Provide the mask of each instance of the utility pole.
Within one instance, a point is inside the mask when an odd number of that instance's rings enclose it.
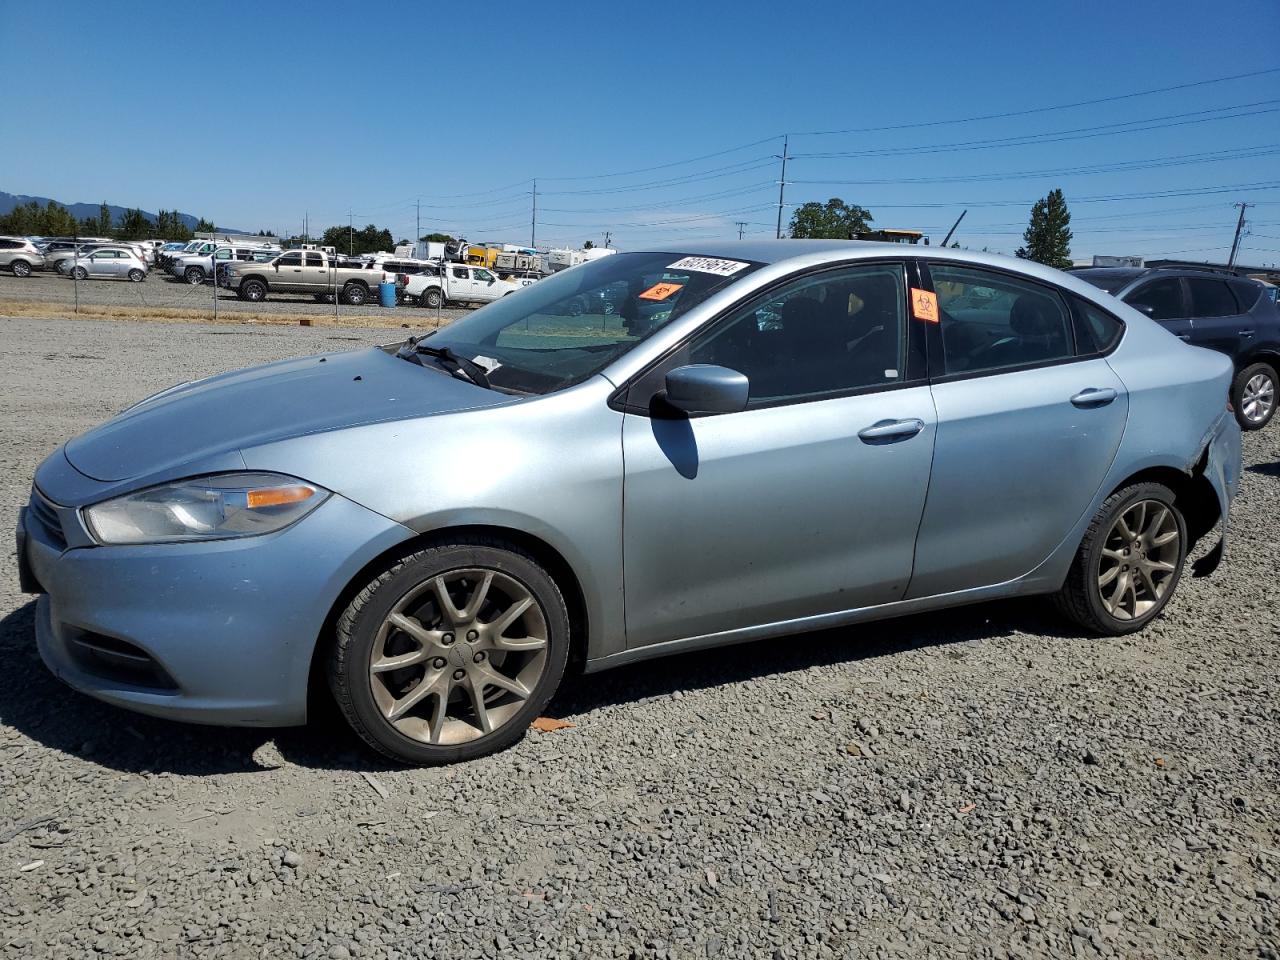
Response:
[[[776,239],[782,239],[782,220],[783,216],[786,167],[788,156],[789,135],[784,135],[784,148],[781,158],[781,174],[779,182],[779,195],[777,219]]]
[[[737,221],[736,225],[738,228],[738,239],[741,240],[743,239],[744,230],[747,223],[743,221]]]
[[[948,242],[954,234],[960,223],[964,218],[967,213],[967,209],[964,209],[944,238],[941,246],[945,248]]]
[[[420,200],[415,200],[415,231],[414,238],[415,252],[421,236],[420,221]]]
[[[532,206],[531,229],[531,238],[530,247],[536,249],[536,229],[537,207],[537,182],[535,177],[532,182]]]
[[[1233,204],[1240,209],[1240,211],[1228,262],[1229,268],[1234,266],[1245,221],[1245,213],[1247,208],[1253,204],[1243,202]]]
[[[351,257],[353,253],[353,214],[349,209],[349,257]]]

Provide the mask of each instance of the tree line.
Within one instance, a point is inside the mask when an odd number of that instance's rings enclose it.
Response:
[[[1072,264],[1070,249],[1072,233],[1069,227],[1071,217],[1062,190],[1054,189],[1032,207],[1028,226],[1024,234],[1024,245],[1016,251],[1016,256],[1061,269],[1069,268]],[[826,203],[808,202],[796,208],[788,225],[791,238],[850,239],[861,233],[869,232],[874,219],[869,210],[855,204],[848,204],[840,198],[831,198]]]
[[[0,233],[9,235],[55,237],[96,236],[122,240],[163,239],[171,241],[185,241],[193,239],[194,232],[215,232],[215,224],[201,218],[193,229],[186,226],[177,211],[160,210],[153,222],[138,208],[129,209],[115,219],[106,203],[100,205],[98,215],[78,219],[65,207],[53,201],[42,207],[36,200],[16,207],[7,214],[0,216]]]

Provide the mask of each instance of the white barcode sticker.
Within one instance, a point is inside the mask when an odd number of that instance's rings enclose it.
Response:
[[[723,259],[694,256],[689,256],[669,265],[667,269],[703,272],[723,276],[730,276],[748,267],[749,263]]]
[[[487,373],[491,373],[502,367],[502,363],[496,359],[483,356],[475,356],[472,361],[484,369]]]

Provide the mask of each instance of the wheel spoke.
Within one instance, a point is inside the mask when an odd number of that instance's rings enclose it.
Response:
[[[426,660],[428,655],[426,650],[420,649],[408,653],[390,657],[382,657],[372,662],[370,669],[374,674],[389,672],[418,664]]]
[[[1123,562],[1125,558],[1121,550],[1105,548],[1102,549],[1102,555],[1107,558],[1114,560],[1118,562]]]
[[[1175,571],[1176,567],[1173,563],[1162,561],[1150,560],[1147,565],[1148,570],[1171,573]]]
[[[1178,533],[1176,529],[1175,530],[1153,537],[1151,542],[1151,546],[1156,548],[1168,545],[1178,539]]]
[[[475,586],[465,608],[461,613],[462,618],[468,621],[474,620],[486,599],[494,578],[494,571],[486,571],[480,583]]]
[[[1121,566],[1117,563],[1099,577],[1098,584],[1100,588],[1108,585],[1118,576],[1121,571]]]
[[[1140,580],[1150,599],[1153,602],[1159,598],[1159,592],[1154,581],[1146,568],[1140,566],[1137,570],[1137,576]],[[1136,591],[1135,593],[1135,605],[1136,603]]]
[[[1159,511],[1147,524],[1143,532],[1146,537],[1154,537],[1164,525],[1165,522],[1169,515],[1169,509],[1163,505],[1160,505]]]
[[[1135,537],[1127,524],[1123,515],[1117,520],[1114,530],[1126,541],[1130,541]]]
[[[473,681],[473,685],[480,688],[486,685],[496,686],[509,692],[523,699],[528,699],[531,693],[526,686],[517,679],[506,676],[499,671],[482,665],[473,672],[479,677],[478,681]]]
[[[485,735],[493,731],[493,726],[483,694],[483,684],[472,678],[465,686],[470,699],[477,724]]]
[[[388,719],[394,722],[402,717],[428,695],[433,693],[443,671],[428,671],[423,677],[420,683],[405,696],[395,701],[386,715]]]
[[[394,612],[388,616],[388,622],[404,633],[408,635],[424,647],[433,644],[435,640],[431,633],[417,619],[398,612]]]
[[[488,625],[496,642],[503,639],[502,634],[524,614],[533,604],[533,599],[527,596],[514,603],[499,617]]]
[[[436,699],[428,724],[431,744],[438,744],[447,720],[447,714],[449,695],[452,688],[452,678],[445,674],[437,685],[439,689],[435,691]]]
[[[1133,508],[1139,512],[1135,518],[1132,527],[1135,537],[1140,535],[1145,529],[1148,510],[1148,501],[1142,501]]]
[[[443,576],[438,576],[431,583],[442,614],[452,626],[459,626],[463,621],[462,612],[457,608],[448,592],[446,581]]]
[[[1120,575],[1117,579],[1116,585],[1107,604],[1110,611],[1115,615],[1119,616],[1121,611],[1120,604],[1124,595],[1128,589],[1131,577],[1128,571],[1122,571]]]

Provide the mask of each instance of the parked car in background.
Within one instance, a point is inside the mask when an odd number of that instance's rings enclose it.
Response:
[[[458,263],[447,262],[433,272],[425,272],[409,278],[405,289],[406,297],[415,298],[419,305],[432,308],[450,304],[480,305],[495,301],[523,288],[520,284],[498,279],[488,268]]]
[[[146,279],[148,269],[146,263],[130,246],[102,246],[81,254],[74,259],[70,272],[72,277],[77,280],[98,279],[125,279],[135,282],[141,282]]]
[[[56,250],[52,248],[45,253],[46,267],[62,275],[70,275],[70,271],[77,256],[83,256],[102,247],[114,245],[115,241],[88,241],[77,244],[73,243],[66,245],[58,244]]]
[[[292,250],[281,254],[269,262],[231,263],[223,275],[222,283],[226,287],[235,290],[240,299],[252,302],[262,301],[275,293],[310,295],[319,300],[339,294],[347,304],[359,305],[376,299],[380,282],[394,282],[399,290],[405,286],[405,276],[377,269],[367,269],[363,265],[343,266],[338,258],[319,250]]]
[[[271,259],[283,252],[278,248],[266,248],[226,245],[217,247],[209,253],[186,254],[171,260],[168,270],[173,276],[194,285],[202,283],[214,277],[217,265],[234,262],[260,262],[260,259]]]
[[[1261,282],[1221,271],[1168,268],[1153,269],[1089,268],[1072,271],[1073,275],[1102,288],[1149,317],[1186,342],[1218,351],[1232,358],[1236,370],[1230,398],[1242,429],[1255,430],[1266,426],[1275,414],[1280,382],[1280,313]]]
[[[264,249],[255,249],[250,251],[250,255],[247,259],[235,258],[224,258],[215,260],[215,274],[217,286],[224,287],[228,269],[232,264],[245,262],[256,263],[269,263],[282,253],[278,250]]]
[[[591,672],[650,657],[1000,598],[1046,594],[1085,632],[1121,636],[1147,626],[1173,597],[1193,545],[1223,520],[1240,483],[1241,431],[1226,409],[1233,368],[1226,356],[1186,346],[1145,316],[1078,278],[1023,260],[958,250],[855,242],[784,240],[613,255],[557,274],[432,333],[392,346],[292,360],[169,388],[54,451],[40,466],[18,527],[21,589],[39,595],[34,618],[38,650],[52,671],[75,688],[119,706],[186,721],[271,726],[304,723],[312,678],[325,677],[340,709],[366,743],[403,763],[445,763],[477,757],[516,742],[553,696],[572,658]],[[571,298],[599,302],[610,289],[615,315],[565,317]],[[296,263],[278,257],[258,293]],[[632,319],[651,303],[664,307],[643,330]],[[242,291],[262,268],[234,264]],[[1196,565],[1205,574],[1222,551],[1212,549]]]
[[[28,277],[33,270],[45,268],[45,257],[33,242],[25,238],[13,237],[0,237],[0,268],[8,269],[15,277]]]

